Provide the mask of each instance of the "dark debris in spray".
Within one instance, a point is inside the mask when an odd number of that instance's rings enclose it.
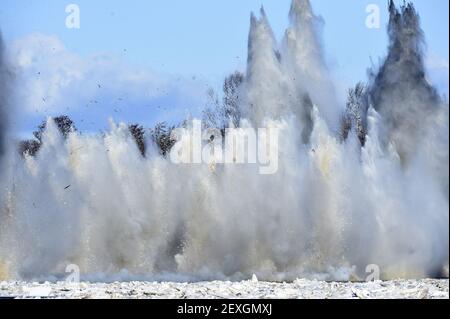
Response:
[[[393,142],[402,160],[406,161],[416,147],[419,140],[422,135],[427,123],[426,119],[436,111],[442,102],[437,92],[427,81],[424,62],[424,48],[425,44],[423,31],[420,26],[420,18],[412,3],[406,3],[398,9],[392,0],[389,3],[390,20],[388,26],[389,45],[388,54],[377,74],[372,74],[368,95],[368,101],[382,117],[385,127],[385,131],[381,137],[384,142]]]

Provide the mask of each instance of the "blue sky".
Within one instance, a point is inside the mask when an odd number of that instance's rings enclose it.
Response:
[[[34,33],[52,36],[63,44],[67,51],[82,58],[90,58],[94,55],[105,54],[112,56],[139,69],[147,69],[156,74],[161,74],[171,80],[181,78],[184,85],[196,87],[199,93],[206,84],[219,88],[223,77],[236,69],[245,70],[250,11],[259,11],[260,5],[264,6],[277,38],[281,39],[288,22],[289,0],[164,0],[71,0],[2,0],[0,7],[0,26],[7,46]],[[367,68],[385,55],[387,43],[385,25],[387,21],[386,0],[311,0],[315,13],[322,16],[325,21],[323,42],[329,66],[338,82],[343,88],[365,78]],[[427,41],[430,67],[438,86],[444,91],[448,82],[449,38],[449,2],[445,0],[413,0],[420,14]],[[79,5],[81,12],[81,29],[67,29],[65,25],[65,6],[71,3]],[[381,8],[381,29],[368,29],[365,25],[367,4],[378,4]],[[154,98],[144,102],[160,104],[178,103],[183,95],[171,85],[166,98],[160,98],[156,103]],[[137,110],[134,116],[130,115],[124,120],[135,120],[144,117],[144,111]],[[29,125],[36,119],[30,118],[23,126]],[[184,112],[193,107],[186,104]],[[174,112],[173,117],[180,116],[180,112]],[[135,103],[144,103],[137,98]],[[190,103],[198,102],[194,97]],[[101,117],[108,116],[104,111]]]

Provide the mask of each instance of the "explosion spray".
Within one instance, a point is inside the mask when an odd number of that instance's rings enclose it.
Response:
[[[10,195],[0,208],[0,262],[8,260],[8,278],[38,278],[61,274],[69,263],[79,265],[84,279],[146,279],[163,277],[170,280],[237,279],[249,278],[253,274],[264,280],[290,280],[301,277],[335,280],[364,279],[368,265],[377,265],[382,279],[437,276],[448,263],[449,241],[448,152],[448,109],[426,81],[421,47],[423,39],[418,17],[412,5],[406,5],[399,11],[390,3],[389,52],[385,62],[370,80],[364,119],[367,127],[366,143],[362,147],[355,132],[351,132],[345,141],[337,133],[342,112],[334,94],[334,88],[325,64],[319,37],[320,19],[315,16],[308,0],[293,0],[290,14],[291,24],[279,49],[264,9],[259,19],[252,14],[250,30],[247,74],[239,93],[243,118],[240,124],[242,128],[270,127],[279,129],[279,169],[275,175],[259,175],[255,165],[176,165],[158,153],[150,140],[148,154],[143,157],[125,124],[111,123],[111,130],[103,135],[87,136],[72,132],[65,140],[52,120],[47,121],[41,148],[35,157],[11,152],[15,179],[13,184],[6,182],[2,186]],[[192,136],[192,129],[187,126],[183,133]]]

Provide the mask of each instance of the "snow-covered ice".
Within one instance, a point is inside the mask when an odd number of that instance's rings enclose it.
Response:
[[[449,280],[436,280],[432,279],[420,280],[403,280],[353,283],[354,282],[329,282],[299,279],[290,283],[282,283],[264,282],[253,280],[239,282],[215,281],[194,283],[156,282],[130,282],[96,283],[82,282],[78,284],[63,282],[52,283],[46,282],[42,283],[20,282],[0,282],[0,298],[6,297],[23,298],[43,298],[100,299],[199,299],[342,299],[383,299],[387,298],[396,299],[449,299]]]

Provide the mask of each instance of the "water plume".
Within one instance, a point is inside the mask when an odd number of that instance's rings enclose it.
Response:
[[[7,71],[4,54],[4,47],[2,34],[0,29],[0,157],[2,156],[5,150],[5,143],[7,123],[7,112],[6,108],[7,104],[7,84],[8,86],[6,75],[7,75]]]
[[[83,279],[97,280],[158,279],[174,280],[247,279],[254,274],[265,280],[291,280],[300,277],[334,280],[365,279],[368,264],[379,267],[381,279],[439,276],[443,267],[448,265],[449,240],[448,153],[448,110],[425,79],[420,43],[422,38],[417,15],[411,4],[398,11],[391,2],[390,41],[388,58],[370,80],[365,115],[367,137],[363,147],[353,129],[344,141],[336,131],[342,111],[334,96],[334,89],[325,65],[318,35],[320,23],[308,0],[294,0],[290,11],[291,24],[282,43],[278,45],[263,9],[259,18],[252,14],[249,37],[247,73],[238,93],[242,115],[239,128],[254,130],[260,127],[279,128],[279,169],[275,175],[259,175],[256,164],[222,165],[215,163],[176,165],[161,155],[152,139],[145,137],[146,155],[136,144],[127,124],[111,122],[109,132],[87,135],[72,131],[64,138],[52,119],[48,119],[37,156],[10,151],[6,155],[10,177],[1,180],[4,196],[0,210],[0,268],[5,278],[58,278],[69,264],[79,265]],[[186,123],[181,133],[191,137],[194,129]]]
[[[7,169],[4,158],[7,151],[7,138],[8,120],[10,115],[7,108],[10,101],[10,76],[5,58],[4,46],[2,34],[0,29],[0,186],[2,186],[4,182],[11,173],[11,171]],[[0,193],[0,216],[5,215],[3,203],[6,197],[2,188],[2,193]],[[0,279],[6,276],[6,269],[0,257]]]
[[[388,54],[383,64],[373,78],[370,89],[370,102],[383,118],[386,131],[383,139],[385,143],[393,143],[402,159],[406,161],[415,152],[418,142],[425,134],[424,130],[432,126],[429,122],[439,109],[441,100],[435,89],[427,82],[423,58],[424,42],[424,36],[420,26],[420,19],[412,3],[404,4],[399,11],[391,0],[389,4],[390,19],[388,27],[389,43]]]

